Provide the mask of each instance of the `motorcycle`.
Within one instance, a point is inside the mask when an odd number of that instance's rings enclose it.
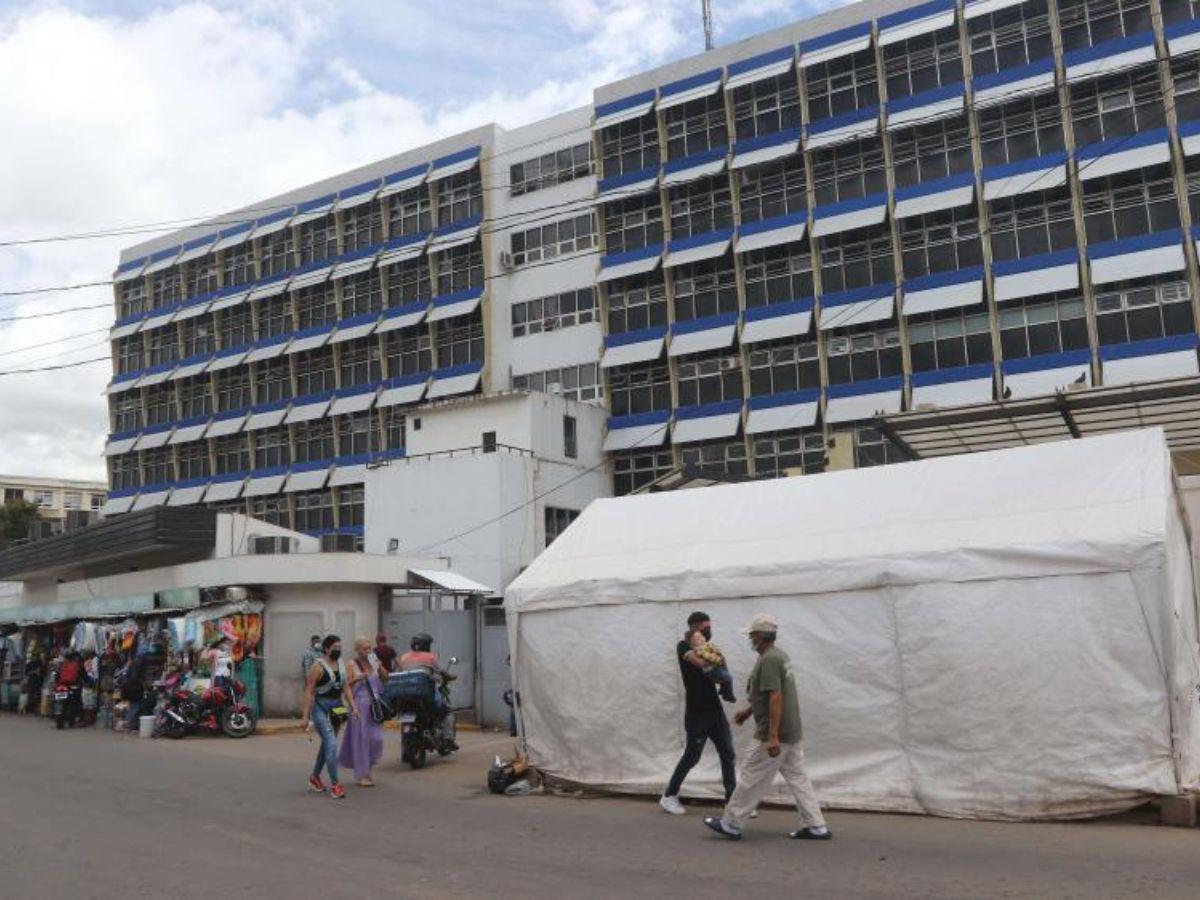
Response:
[[[68,724],[73,728],[76,723],[81,707],[82,686],[77,684],[69,685],[56,685],[53,694],[56,728],[61,730]],[[69,724],[67,712],[69,708],[73,709],[73,713],[70,717]]]
[[[395,711],[401,727],[402,760],[415,769],[424,768],[429,751],[446,758],[456,750],[454,716],[450,703],[449,683],[457,677],[448,672],[433,672],[425,668],[408,671],[391,673],[385,686],[384,697]],[[435,691],[440,694],[442,713],[439,714],[435,700]],[[453,667],[458,661],[456,657],[451,657],[448,664]]]
[[[215,685],[200,692],[192,691],[183,685],[181,676],[177,674],[154,684],[155,689],[163,696],[156,718],[155,734],[178,740],[194,732],[206,732],[212,735],[223,734],[232,738],[244,738],[255,731],[256,723],[252,709],[242,701],[246,691],[245,685],[239,680],[232,681],[232,689]]]

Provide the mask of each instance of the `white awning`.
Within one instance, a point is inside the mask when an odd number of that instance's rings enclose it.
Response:
[[[297,213],[290,223],[294,226],[298,226],[316,220],[325,216],[332,211],[336,196],[330,195],[324,198],[300,204],[297,209]]]
[[[471,314],[479,307],[482,299],[482,293],[478,292],[472,296],[460,297],[453,299],[449,296],[442,298],[435,299],[433,307],[428,313],[426,320],[432,322],[445,320]]]
[[[597,202],[607,202],[626,198],[649,192],[658,186],[661,173],[657,166],[639,172],[601,180],[597,186]]]
[[[904,289],[903,314],[908,316],[976,305],[983,303],[983,270],[980,268],[963,273],[953,272],[945,275],[914,279],[906,284]]]
[[[871,45],[871,23],[867,22],[801,42],[800,47],[800,65],[805,67],[860,52]]]
[[[602,448],[603,452],[609,452],[639,448],[659,447],[665,442],[669,432],[668,419],[661,421],[608,429]]]
[[[149,492],[144,491],[138,495],[132,506],[132,511],[136,511],[165,505],[171,493],[171,488]]]
[[[338,280],[368,271],[374,266],[378,253],[372,252],[356,258],[335,263],[331,276],[332,280]]]
[[[227,353],[223,352],[219,353],[209,364],[208,371],[212,372],[234,367],[240,365],[248,354],[249,348],[240,348],[232,352]]]
[[[141,277],[145,268],[146,260],[142,259],[129,267],[124,269],[119,268],[113,276],[113,280],[114,284],[120,284]]]
[[[976,109],[1002,103],[1025,96],[1029,96],[1053,89],[1055,81],[1053,60],[1048,59],[1007,71],[1003,71],[990,75],[978,77],[973,80],[973,99]]]
[[[233,307],[247,301],[250,293],[250,288],[246,288],[224,294],[215,298],[209,310],[213,312]]]
[[[253,300],[257,300],[279,295],[285,292],[288,288],[290,277],[284,276],[252,286],[249,292],[248,299]]]
[[[650,254],[644,254],[638,251],[610,255],[601,259],[600,268],[596,277],[598,281],[603,282],[650,272],[657,268],[662,260],[662,247],[653,247]]]
[[[1196,350],[1193,346],[1186,349],[1146,353],[1135,355],[1124,355],[1118,358],[1105,358],[1106,352],[1117,348],[1101,347],[1102,367],[1102,377],[1104,385],[1112,385],[1200,375]]]
[[[931,91],[926,95],[918,95],[899,101],[888,102],[887,127],[889,131],[914,125],[921,125],[940,119],[957,115],[963,112],[965,103],[965,87],[960,84],[956,89],[948,90],[943,89]]]
[[[741,335],[741,341],[745,344],[796,336],[809,333],[812,324],[813,302],[795,301],[787,303],[747,309]]]
[[[884,46],[931,33],[940,29],[947,28],[954,24],[956,11],[954,0],[934,0],[930,2],[878,18],[877,25],[879,30],[878,45]]]
[[[244,485],[243,479],[215,482],[208,487],[204,497],[205,502],[220,502],[232,500],[238,498]]]
[[[253,223],[245,223],[222,231],[212,248],[213,253],[231,248],[246,242],[252,235]],[[286,224],[286,216],[283,223]],[[255,232],[253,236],[259,236]]]
[[[742,224],[739,229],[735,249],[736,253],[743,253],[803,240],[807,225],[807,212],[789,214],[758,222]]]
[[[286,424],[311,421],[323,417],[331,403],[331,397],[324,397],[320,399],[305,401],[301,399],[295,402],[288,412],[284,420]]]
[[[156,449],[165,446],[171,436],[173,429],[169,427],[166,428],[143,432],[138,438],[133,449],[138,450]]]
[[[795,67],[795,48],[790,45],[778,50],[730,64],[727,69],[725,88],[730,90],[760,81],[786,74]]]
[[[804,143],[807,150],[813,150],[876,134],[879,127],[879,109],[866,110],[866,115],[855,113],[817,122],[810,126]]]
[[[428,175],[428,180],[433,181],[452,176],[472,169],[479,162],[481,148],[476,146],[434,160]]]
[[[601,368],[609,368],[654,360],[659,358],[662,354],[665,334],[658,335],[633,342],[623,343],[612,346],[607,346],[604,351],[601,363]]]
[[[723,72],[720,68],[665,85],[661,89],[657,103],[658,109],[667,109],[710,96],[720,91],[722,86]]]
[[[425,397],[429,400],[473,392],[479,385],[482,375],[482,370],[477,370],[447,377],[435,377],[429,386]]]
[[[288,474],[284,472],[250,478],[246,484],[242,495],[246,498],[272,495],[280,492]]]
[[[177,445],[201,439],[204,435],[205,431],[209,426],[211,420],[205,419],[202,421],[191,424],[180,424],[175,430],[168,442],[169,445]]]
[[[1087,361],[1071,365],[1013,373],[1005,372],[1003,376],[1003,386],[1008,398],[1013,399],[1050,394],[1066,389],[1082,378],[1082,385],[1091,387],[1091,369]]]
[[[134,388],[138,385],[139,379],[135,373],[131,373],[129,377],[126,377],[121,380],[110,383],[106,388],[104,393],[110,396],[125,392]]]
[[[115,340],[126,337],[138,332],[143,326],[144,319],[139,319],[115,325],[111,328],[109,336],[110,340]]]
[[[430,235],[414,235],[406,242],[382,251],[377,259],[380,268],[416,258],[424,253]],[[397,242],[390,242],[390,245]]]
[[[1182,234],[1178,232],[1171,232],[1164,235],[1149,235],[1143,238],[1135,238],[1103,245],[1093,245],[1088,248],[1092,284],[1106,284],[1118,281],[1180,271],[1186,269],[1186,258],[1183,251]],[[1168,240],[1158,240],[1164,237]]]
[[[1171,161],[1168,131],[1164,128],[1132,138],[1118,138],[1096,145],[1079,149],[1076,153],[1079,179],[1083,181],[1150,167]]]
[[[286,482],[283,488],[284,492],[289,493],[322,489],[325,485],[330,473],[327,467],[295,471],[288,474]]]
[[[1115,40],[1089,48],[1064,54],[1064,64],[1067,82],[1071,83],[1111,74],[1152,61],[1155,57],[1154,37],[1152,32],[1148,31],[1144,34]]]
[[[376,180],[358,186],[339,193],[339,197],[333,208],[337,211],[353,208],[366,204],[375,198],[379,192],[380,181]]]
[[[683,417],[679,414],[685,411],[677,411],[676,417],[672,430],[672,442],[676,444],[690,443],[700,441],[728,438],[736,435],[741,419],[740,409],[735,412],[728,412],[700,417]]]
[[[170,374],[169,379],[173,381],[198,375],[204,372],[209,366],[211,362],[211,358],[205,358],[197,361],[186,361],[182,363]]]
[[[663,262],[663,266],[668,268],[697,262],[722,256],[729,248],[732,238],[732,230],[728,230],[714,240],[707,240],[711,235],[700,236],[705,240],[698,244],[695,239],[672,240],[668,252]]]
[[[495,594],[496,590],[457,573],[445,570],[411,569],[409,573],[409,582],[414,586],[422,587],[429,586],[440,588],[451,593],[489,595]]]
[[[146,331],[160,327],[169,323],[175,318],[177,310],[174,308],[167,308],[154,310],[143,320],[141,330]]]
[[[793,129],[780,136],[780,140],[767,142],[760,140],[738,142],[734,147],[734,155],[729,167],[735,170],[769,162],[798,153],[800,149],[800,138],[799,129]]]
[[[885,219],[887,212],[887,196],[882,194],[874,196],[818,208],[813,211],[812,236],[819,237],[881,224]]]
[[[333,264],[326,264],[317,268],[299,273],[293,276],[289,285],[288,290],[295,291],[321,284],[328,280],[333,270]]]
[[[362,484],[365,480],[367,468],[366,463],[351,465],[338,465],[329,476],[328,484],[331,488],[353,484]]]
[[[245,361],[247,363],[259,362],[275,358],[284,354],[289,345],[290,341],[286,336],[281,340],[273,340],[268,344],[254,347],[247,355]]]
[[[900,411],[903,397],[902,386],[887,386],[880,389],[863,392],[852,392],[839,390],[839,388],[859,387],[859,385],[831,386],[828,390],[825,420],[829,423],[847,422],[876,417],[880,413],[892,413]]]
[[[150,257],[150,261],[142,274],[146,276],[168,269],[175,265],[181,249],[177,247],[169,251],[165,251],[161,254],[155,254]]]
[[[377,391],[369,390],[343,396],[339,396],[335,398],[330,410],[330,415],[337,415],[357,413],[365,411],[371,408],[377,398]]]
[[[382,318],[377,327],[377,332],[384,333],[417,325],[425,318],[430,304],[426,301],[401,307],[385,310]]]
[[[189,301],[178,309],[174,316],[174,321],[178,322],[187,320],[201,316],[208,312],[212,306],[214,301],[210,298],[199,302]]]
[[[988,201],[1035,191],[1045,191],[1067,184],[1067,171],[1064,153],[1050,156],[1020,164],[1001,166],[984,170],[984,199]]]
[[[993,263],[994,284],[993,291],[996,302],[1077,289],[1080,285],[1078,257],[1074,250],[1028,259]]]
[[[101,516],[106,517],[120,514],[128,512],[137,497],[133,494],[119,497],[115,497],[110,494],[106,498],[105,502],[101,509]]]
[[[290,354],[298,353],[322,347],[328,342],[333,333],[331,325],[315,333],[300,333],[287,345],[286,352]]]
[[[675,163],[668,163],[664,168],[661,181],[663,185],[668,187],[695,181],[721,173],[725,168],[727,160],[723,150],[718,158],[712,158],[710,154],[704,154],[694,160],[682,159]]]
[[[914,410],[927,406],[946,407],[986,402],[993,399],[993,376],[990,371],[983,377],[973,373],[972,377],[950,379],[935,377],[944,374],[939,372],[919,373],[913,376],[912,401]],[[928,379],[922,379],[921,375],[935,376]],[[978,367],[969,367],[972,371]]]
[[[145,372],[138,381],[138,387],[146,387],[158,385],[166,381],[174,370],[175,366],[167,366],[156,371]]]
[[[973,201],[975,187],[972,173],[967,173],[965,177],[956,176],[926,185],[920,185],[909,188],[898,188],[895,195],[894,218],[899,219],[964,206]]]
[[[382,198],[414,188],[425,182],[428,174],[428,164],[421,164],[386,177],[382,188],[377,197]]]
[[[964,18],[969,19],[1019,5],[1028,0],[967,0],[964,4]]]
[[[207,439],[235,434],[241,431],[246,420],[248,414],[240,413],[230,417],[214,419],[209,425],[204,435]]]
[[[418,402],[423,398],[429,381],[428,376],[422,375],[419,380],[411,381],[404,379],[404,383],[386,387],[380,394],[375,406],[382,408],[397,405],[410,405]]]
[[[1173,57],[1180,56],[1200,49],[1200,23],[1194,20],[1165,24],[1164,31],[1169,55]]]
[[[374,332],[379,322],[379,314],[371,314],[372,318],[367,321],[339,326],[330,339],[330,343],[337,344],[365,337]]]
[[[751,434],[789,430],[810,427],[816,423],[819,405],[819,391],[797,392],[786,396],[786,402],[774,403],[756,406],[756,404],[775,399],[770,397],[751,398],[745,432]]]
[[[130,437],[109,440],[104,449],[104,456],[109,457],[123,454],[132,450],[138,438],[138,434]]]
[[[823,297],[819,325],[820,331],[825,331],[878,321],[884,321],[892,318],[894,303],[894,288],[886,293],[874,292],[870,293],[855,291],[840,295]],[[855,296],[854,300],[843,301],[842,296]]]
[[[640,118],[650,112],[654,105],[656,97],[656,91],[652,90],[630,97],[597,106],[593,125],[593,129],[601,129],[627,121]]]
[[[191,505],[201,502],[205,492],[209,486],[208,482],[203,484],[179,487],[174,489],[167,503],[171,507]]]
[[[432,253],[444,251],[473,242],[478,236],[480,231],[479,224],[464,228],[457,228],[442,234],[435,234],[428,245],[427,252]]]
[[[668,355],[672,357],[729,348],[733,344],[737,325],[736,316],[733,321],[702,330],[692,330],[672,334],[668,349]],[[676,328],[681,327],[677,323]]]
[[[287,405],[285,404],[277,408],[269,409],[259,412],[252,411],[245,425],[245,431],[251,431],[278,426],[282,424],[287,412]]]

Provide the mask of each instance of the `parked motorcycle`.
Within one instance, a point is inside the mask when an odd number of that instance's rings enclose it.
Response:
[[[57,729],[61,730],[68,724],[73,728],[81,709],[82,686],[77,684],[56,686],[53,693],[54,709]]]
[[[213,735],[222,734],[232,738],[244,738],[255,731],[256,722],[252,709],[242,701],[247,689],[239,679],[232,682],[232,689],[215,685],[200,692],[192,691],[182,685],[182,677],[177,674],[154,684],[155,689],[163,696],[156,716],[155,733],[175,740],[196,732],[206,732]]]
[[[456,750],[454,716],[450,703],[449,684],[456,676],[447,672],[436,672],[426,669],[392,673],[385,686],[384,696],[396,712],[401,728],[402,760],[415,769],[424,768],[430,751],[446,758]],[[435,691],[441,695],[441,714],[435,703]],[[452,656],[448,664],[453,667],[459,660]]]

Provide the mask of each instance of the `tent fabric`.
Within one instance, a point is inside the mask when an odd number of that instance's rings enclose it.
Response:
[[[781,622],[779,644],[795,662],[810,771],[822,802],[832,807],[1001,819],[1051,819],[1105,814],[1200,785],[1200,662],[1197,658],[1197,609],[1190,555],[1163,432],[1150,430],[866,469],[596,501],[508,587],[505,601],[524,731],[533,763],[560,778],[620,791],[660,792],[682,748],[682,691],[673,649],[693,608],[708,611],[736,678],[743,684],[754,658],[736,630],[758,612],[772,612]],[[707,759],[685,785],[694,796],[721,796],[715,760]],[[620,660],[611,657],[612,634],[622,635]],[[744,749],[750,728],[737,729]]]

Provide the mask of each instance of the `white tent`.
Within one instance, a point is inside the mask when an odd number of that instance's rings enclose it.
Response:
[[[1158,429],[854,471],[596,501],[509,587],[506,597],[514,673],[529,750],[536,765],[569,780],[622,791],[660,792],[682,748],[682,690],[674,650],[691,610],[708,612],[740,688],[754,659],[738,630],[758,611],[773,613],[781,623],[779,644],[796,663],[807,757],[820,799],[831,807],[989,818],[1036,819],[1096,815],[1126,808],[1154,795],[1196,788],[1200,779],[1200,668],[1197,653],[1197,607],[1187,533],[1164,437]],[[685,785],[685,794],[719,797],[716,766],[710,750]],[[747,725],[736,736],[742,745],[752,736]]]

